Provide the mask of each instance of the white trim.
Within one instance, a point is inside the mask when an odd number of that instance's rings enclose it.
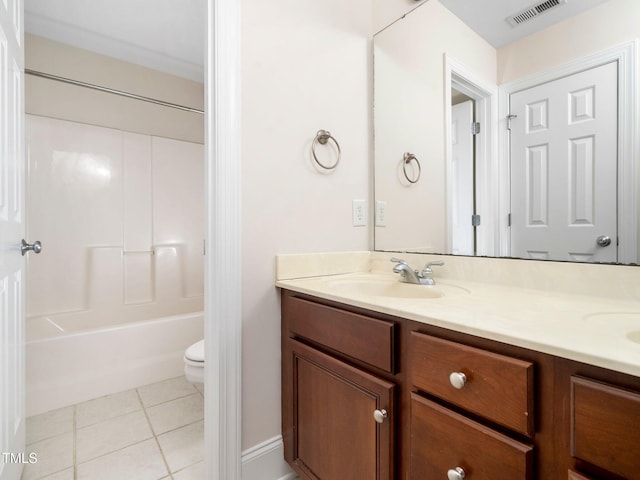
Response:
[[[285,480],[298,478],[297,476],[286,463],[284,459],[284,449],[282,437],[280,434],[247,450],[242,453],[242,480]]]
[[[637,41],[631,41],[563,64],[499,86],[499,103],[500,187],[499,218],[500,256],[510,256],[509,228],[507,222],[507,216],[510,210],[509,189],[510,178],[509,167],[509,136],[506,127],[506,118],[509,113],[509,96],[516,92],[615,61],[618,62],[618,201],[618,232],[619,238],[618,261],[622,263],[637,263],[638,187],[636,156],[638,149],[636,134],[637,115],[636,68]]]
[[[241,474],[241,266],[241,154],[240,84],[241,61],[241,4],[235,0],[207,0],[207,41],[205,98],[206,138],[205,181],[206,200],[205,311],[206,366],[205,371],[205,455],[208,480],[241,480]]]
[[[476,138],[476,211],[482,218],[481,228],[477,229],[477,256],[495,256],[497,241],[497,225],[494,220],[498,209],[498,202],[493,194],[497,180],[497,163],[494,154],[497,144],[497,135],[495,125],[497,125],[497,87],[488,83],[463,64],[445,53],[444,58],[444,80],[445,142],[446,202],[446,237],[447,251],[451,253],[452,237],[452,214],[451,209],[453,204],[451,196],[453,189],[451,138],[451,84],[456,83],[461,91],[476,101],[476,119],[481,125],[480,133]]]

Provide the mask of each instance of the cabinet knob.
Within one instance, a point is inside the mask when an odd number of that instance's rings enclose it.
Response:
[[[374,418],[376,422],[381,424],[382,423],[387,419],[388,415],[387,411],[385,409],[381,409],[381,410],[376,409],[373,413]]]
[[[452,386],[457,389],[461,389],[465,386],[467,379],[466,375],[464,373],[460,372],[454,372],[449,375],[449,380]]]
[[[457,468],[448,470],[447,474],[448,480],[462,480],[465,478],[465,474],[464,470],[460,467],[455,467]]]

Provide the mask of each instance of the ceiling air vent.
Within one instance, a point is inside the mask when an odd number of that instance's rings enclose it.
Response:
[[[536,17],[546,12],[563,4],[566,4],[567,0],[546,0],[534,5],[511,16],[506,19],[509,24],[514,27],[531,20]]]

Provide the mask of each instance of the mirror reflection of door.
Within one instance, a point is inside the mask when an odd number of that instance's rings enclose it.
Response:
[[[617,186],[617,64],[613,62],[515,93],[510,96],[510,113],[517,116],[511,120],[511,256],[525,258],[587,262],[617,262],[617,216],[616,212]]]
[[[451,154],[453,179],[452,184],[452,229],[451,233],[452,237],[451,253],[463,255],[475,255],[475,229],[472,223],[472,219],[474,212],[474,172],[475,168],[474,147],[474,140],[472,130],[472,125],[474,121],[474,101],[462,93],[452,88],[451,131]]]

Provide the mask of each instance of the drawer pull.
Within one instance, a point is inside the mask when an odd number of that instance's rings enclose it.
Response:
[[[464,373],[460,372],[454,372],[449,375],[449,380],[452,386],[457,389],[461,389],[465,386],[467,379],[466,375]]]
[[[447,474],[448,480],[462,480],[465,478],[465,474],[464,470],[460,467],[455,467],[457,468],[448,470]]]
[[[384,409],[380,410],[376,409],[373,413],[374,418],[376,422],[381,424],[382,423],[387,419],[388,415],[387,411]]]

